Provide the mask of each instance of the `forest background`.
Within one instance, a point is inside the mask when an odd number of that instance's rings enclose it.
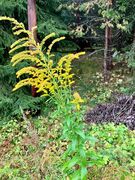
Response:
[[[17,178],[28,179],[35,177],[37,179],[63,179],[61,178],[80,179],[101,179],[101,173],[104,178],[134,178],[135,163],[134,156],[135,141],[134,140],[135,119],[134,100],[135,81],[134,77],[135,67],[135,0],[58,0],[40,0],[36,1],[16,0],[0,0],[0,16],[14,18],[19,22],[23,22],[27,30],[29,28],[28,23],[28,2],[33,2],[36,6],[37,28],[37,41],[40,43],[44,37],[51,33],[55,33],[57,38],[65,36],[64,40],[57,43],[52,49],[56,64],[61,55],[85,51],[85,55],[74,61],[72,65],[72,71],[75,75],[74,77],[75,83],[73,84],[71,92],[66,92],[62,98],[58,101],[54,103],[47,97],[41,97],[39,93],[33,94],[31,87],[27,86],[21,88],[16,91],[11,91],[21,78],[16,78],[16,72],[29,64],[25,61],[13,68],[11,60],[10,47],[13,42],[17,40],[12,31],[12,24],[7,21],[0,21],[0,129],[1,133],[0,148],[0,154],[1,158],[0,165],[0,176],[9,179]],[[114,124],[100,125],[103,121],[118,124],[122,122],[126,127],[122,125],[116,126]],[[99,125],[86,127],[90,122],[98,123]],[[61,160],[61,155],[65,152],[66,148],[68,153]],[[45,46],[49,46],[53,38],[51,38]],[[71,95],[73,91],[78,92],[78,94]],[[88,123],[83,123],[85,118]],[[76,106],[79,111],[74,110]],[[74,112],[74,117],[70,115]],[[110,119],[116,119],[116,122]],[[55,159],[52,164],[52,159]]]

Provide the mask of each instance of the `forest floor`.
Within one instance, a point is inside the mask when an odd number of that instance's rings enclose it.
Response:
[[[61,156],[67,148],[68,142],[61,140],[62,126],[60,119],[52,119],[50,115],[46,117],[30,118],[24,122],[21,117],[19,124],[15,119],[10,121],[0,128],[0,179],[5,180],[11,179],[24,180],[22,179],[30,180],[43,180],[41,179],[50,180],[69,180],[63,173],[60,164],[62,163]],[[118,179],[133,180],[135,177],[135,156],[134,152],[135,148],[135,132],[123,126],[114,126],[114,124],[102,125],[98,122],[98,126],[92,125],[87,126],[87,133],[91,135],[95,138],[97,138],[97,144],[91,145],[96,155],[107,158],[107,164],[98,168],[95,165],[88,169],[88,179],[93,180],[120,180]],[[85,102],[84,105],[88,113],[91,113],[93,109],[99,104],[111,103],[114,98],[113,94],[128,92],[127,85],[131,76],[129,71],[124,67],[120,70],[114,69],[110,82],[105,84],[103,81],[102,70],[103,59],[101,55],[99,55],[76,61],[73,66],[73,70],[75,74],[76,83],[73,88],[74,90],[79,91]],[[128,110],[133,112],[133,108]],[[133,106],[133,98],[131,102]],[[107,112],[104,117],[108,114]],[[102,111],[100,115],[101,118]],[[120,105],[124,103],[120,103]]]
[[[131,78],[132,80],[132,72],[127,68],[126,64],[123,63],[123,65],[114,61],[113,64],[114,65],[111,78],[109,82],[104,83],[103,76],[102,77],[103,67],[103,58],[102,54],[96,55],[89,57],[90,53],[88,52],[83,59],[79,59],[81,60],[75,62],[74,70],[76,75],[76,79],[77,85],[76,83],[75,89],[79,90],[83,97],[87,98],[87,99],[86,103],[88,107],[88,111],[86,115],[86,121],[90,123],[104,123],[113,122],[116,124],[124,123],[129,129],[135,130],[135,95],[133,89],[130,93],[128,87],[132,87]],[[91,107],[95,107],[95,108],[91,110]]]

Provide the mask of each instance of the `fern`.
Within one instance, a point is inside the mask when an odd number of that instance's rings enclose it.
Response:
[[[21,114],[19,107],[21,106],[24,111],[29,110],[34,113],[33,114],[33,115],[37,113],[36,112],[40,111],[41,113],[41,108],[43,112],[44,111],[45,103],[45,99],[40,97],[34,98],[28,95],[28,94],[23,94],[25,93],[21,90],[20,89],[18,93],[14,93],[10,92],[7,94],[5,94],[5,92],[7,92],[5,88],[4,87],[4,94],[3,92],[1,92],[0,97],[0,117],[1,117],[0,121],[1,121],[3,117],[3,119],[10,119],[12,117],[19,118],[20,120]],[[24,92],[26,93],[26,91]]]
[[[48,47],[44,53],[43,51],[43,47],[47,40],[50,38],[55,36],[55,33],[50,34],[44,38],[40,44],[35,41],[33,33],[25,29],[24,25],[13,18],[4,17],[0,17],[0,20],[7,20],[11,22],[14,26],[12,29],[13,30],[13,34],[16,35],[25,34],[25,37],[18,40],[11,45],[11,48],[10,53],[15,53],[12,57],[11,61],[13,65],[14,66],[23,61],[29,61],[33,64],[37,66],[36,67],[30,66],[25,67],[21,69],[16,73],[18,78],[25,74],[26,74],[30,75],[24,79],[23,79],[18,82],[13,90],[14,91],[24,86],[29,85],[33,86],[37,88],[37,92],[43,93],[44,96],[48,96],[49,94],[53,94],[57,92],[60,88],[65,88],[70,87],[70,86],[73,82],[73,74],[71,74],[71,63],[74,59],[78,59],[80,55],[84,55],[84,52],[82,52],[74,54],[69,54],[65,56],[60,58],[57,64],[55,66],[54,63],[53,59],[54,55],[51,52],[52,48],[55,44],[56,43],[66,38],[64,37],[57,38],[52,41],[52,42]],[[27,49],[22,50],[22,48],[28,48],[33,47],[33,50],[25,50]],[[17,51],[21,49],[20,53]]]

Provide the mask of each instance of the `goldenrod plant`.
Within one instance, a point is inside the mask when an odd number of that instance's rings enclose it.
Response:
[[[62,135],[61,139],[69,143],[66,150],[63,154],[61,158],[62,159],[61,168],[64,173],[65,177],[65,179],[75,179],[86,180],[87,178],[88,170],[87,172],[88,163],[85,144],[88,139],[87,138],[86,132],[84,131],[85,127],[85,124],[82,119],[83,119],[83,110],[81,106],[80,105],[83,101],[78,93],[76,92],[72,95],[71,89],[67,90],[63,91],[59,91],[59,95],[53,97],[56,99],[54,99],[57,106],[57,110],[53,113],[53,118],[56,119],[61,119],[62,125]]]
[[[0,20],[8,20],[14,25],[13,30],[14,35],[19,35],[23,33],[24,37],[14,42],[11,46],[10,54],[14,53],[11,60],[14,66],[23,61],[30,61],[31,63],[30,65],[21,69],[17,73],[17,77],[19,78],[23,75],[28,74],[29,76],[27,78],[23,79],[18,82],[13,90],[14,91],[24,86],[29,85],[33,86],[37,88],[37,92],[40,92],[44,96],[52,95],[52,97],[57,105],[60,116],[62,112],[63,126],[63,138],[70,142],[69,148],[67,150],[64,155],[63,160],[66,160],[67,164],[63,163],[62,162],[63,170],[67,176],[81,176],[81,179],[86,179],[87,173],[87,158],[85,154],[85,141],[86,141],[84,129],[84,124],[82,120],[82,114],[80,110],[80,105],[83,101],[80,96],[77,92],[74,93],[73,98],[70,89],[71,84],[73,84],[73,74],[71,74],[71,63],[74,59],[78,59],[80,55],[84,55],[84,52],[73,54],[69,54],[62,57],[58,60],[58,63],[55,63],[54,60],[55,55],[51,53],[52,48],[54,44],[66,38],[62,37],[54,39],[50,45],[44,51],[44,46],[47,40],[55,36],[55,33],[50,34],[43,39],[41,43],[37,43],[34,38],[33,32],[36,27],[34,28],[32,32],[26,30],[23,24],[19,22],[12,18],[4,17],[0,17]],[[76,175],[72,169],[77,165],[80,165]],[[80,149],[83,154],[83,162],[80,157],[81,157]],[[74,117],[72,114],[72,110],[74,110]],[[74,146],[73,150],[70,148]]]
[[[19,35],[23,35],[24,37],[17,40],[11,45],[11,49],[9,53],[14,55],[12,55],[12,57],[11,61],[13,64],[13,66],[15,66],[23,61],[29,61],[31,62],[30,66],[24,67],[21,69],[16,73],[18,79],[19,78],[25,74],[26,74],[30,75],[25,78],[26,79],[21,79],[16,85],[13,90],[14,91],[24,86],[29,85],[33,86],[37,89],[37,93],[42,93],[42,95],[47,96],[50,94],[53,94],[57,92],[59,88],[65,88],[70,87],[73,82],[73,75],[71,72],[71,63],[74,59],[78,59],[80,55],[84,55],[84,52],[82,52],[74,54],[69,54],[64,56],[59,59],[57,64],[53,62],[55,56],[51,51],[54,44],[60,41],[65,39],[65,37],[62,37],[54,39],[50,45],[44,50],[44,47],[47,40],[55,36],[55,33],[52,33],[45,37],[41,42],[42,43],[37,43],[34,38],[33,31],[34,31],[36,27],[33,28],[32,32],[26,30],[24,24],[19,22],[13,18],[5,17],[0,17],[0,20],[6,20],[10,21],[13,25],[13,34],[18,36]]]
[[[84,101],[80,96],[78,92],[76,92],[73,94],[74,100],[73,100],[70,102],[76,105],[76,108],[79,112],[80,108],[80,104],[84,102]]]

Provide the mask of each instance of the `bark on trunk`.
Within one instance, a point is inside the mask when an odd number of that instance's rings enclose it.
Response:
[[[109,80],[110,76],[110,72],[112,69],[112,28],[108,26],[109,25],[106,25],[105,32],[105,43],[104,58],[104,80],[107,81]],[[108,11],[110,7],[111,9],[112,5],[112,1],[108,3],[107,7]],[[110,20],[106,19],[106,23],[107,24],[107,22]]]
[[[28,0],[28,4],[27,2],[28,8],[27,6],[28,14],[28,28],[31,32],[33,29],[33,34],[36,41],[37,41],[37,28],[34,29],[32,28],[37,26],[36,8],[36,0]],[[37,93],[36,94],[36,89],[37,88],[33,87],[31,89],[32,96],[35,97],[36,97]]]
[[[28,28],[31,32],[32,30],[32,28],[37,26],[37,22],[36,9],[36,0],[28,0]],[[33,34],[34,32],[34,37],[37,42],[37,31],[35,28],[34,30]]]

